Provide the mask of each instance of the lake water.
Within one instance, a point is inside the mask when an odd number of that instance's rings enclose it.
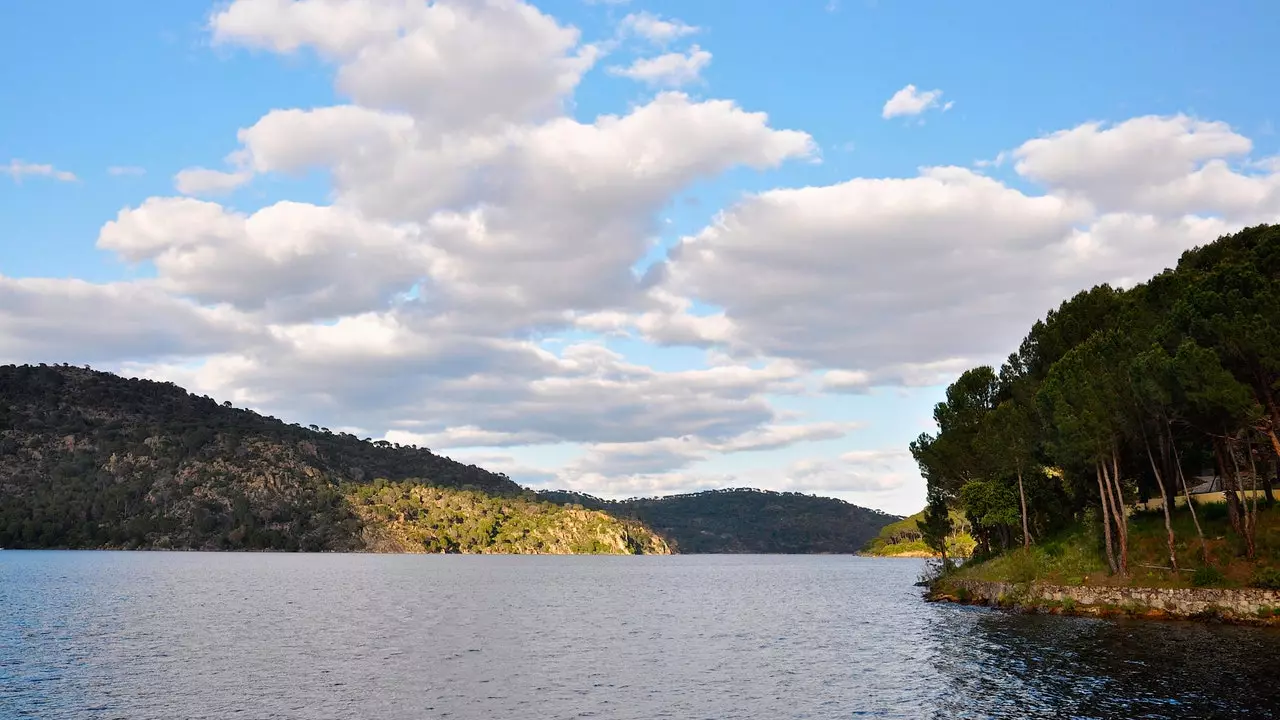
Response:
[[[923,562],[829,556],[519,557],[64,552],[0,552],[0,718],[226,718],[543,720],[563,718],[687,719],[1076,717],[1121,718],[1273,717],[1280,705],[1280,634],[1269,630],[1177,623],[1121,622],[1008,614],[990,610],[924,603],[913,585]]]

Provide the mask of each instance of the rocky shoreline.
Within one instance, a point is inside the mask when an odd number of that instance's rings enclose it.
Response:
[[[1280,591],[1256,589],[1167,588],[1109,586],[1067,586],[1043,584],[940,579],[934,582],[925,596],[929,601],[998,607],[1020,612],[1086,616],[1207,621],[1280,627]]]

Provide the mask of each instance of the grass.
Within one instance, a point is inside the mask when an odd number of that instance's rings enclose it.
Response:
[[[1255,560],[1246,559],[1244,541],[1230,529],[1224,505],[1197,507],[1207,542],[1209,562],[1204,562],[1190,513],[1184,509],[1175,512],[1172,519],[1179,572],[1173,572],[1168,566],[1167,536],[1162,511],[1136,513],[1129,518],[1129,576],[1127,580],[1110,574],[1103,550],[1100,525],[1096,522],[1078,526],[1034,545],[1028,550],[1017,548],[985,560],[967,563],[952,575],[957,579],[1022,583],[1035,582],[1064,585],[1127,585],[1150,587],[1280,587],[1280,508],[1280,504],[1271,509],[1259,508]]]

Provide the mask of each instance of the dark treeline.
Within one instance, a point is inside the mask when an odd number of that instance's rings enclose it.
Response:
[[[1177,567],[1176,544],[1194,542],[1205,565],[1210,561],[1199,519],[1193,523],[1199,538],[1176,538],[1168,512],[1203,470],[1219,477],[1226,494],[1226,513],[1242,554],[1255,558],[1259,504],[1269,508],[1280,455],[1280,226],[1257,226],[1184,253],[1176,267],[1126,291],[1102,285],[1076,295],[1037,323],[1000,368],[977,367],[962,374],[935,409],[936,434],[922,434],[910,447],[928,484],[929,507],[920,526],[933,547],[948,530],[947,506],[964,510],[981,556],[1024,545],[1084,521],[1103,527],[1101,549],[1113,574],[1129,572],[1129,520],[1125,508],[1142,499],[1162,496],[1170,566]]]
[[[67,365],[15,366],[0,366],[0,547],[165,547],[211,549],[360,550],[362,524],[344,495],[344,486],[386,478],[507,496],[530,494],[506,477],[439,456],[426,449],[370,440],[316,426],[295,425],[189,393],[174,384],[134,379]]]
[[[734,488],[660,497],[611,501],[584,494],[565,491],[545,491],[538,494],[545,500],[605,511],[619,518],[643,523],[673,541],[680,553],[773,553],[796,554],[819,553],[857,553],[887,525],[901,518],[880,511],[865,508],[837,499],[790,492],[777,492],[745,488]]]

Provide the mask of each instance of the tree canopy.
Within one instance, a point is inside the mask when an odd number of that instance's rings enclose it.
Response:
[[[1127,572],[1128,508],[1140,498],[1163,497],[1172,565],[1174,537],[1167,515],[1179,494],[1189,495],[1188,480],[1206,470],[1221,480],[1232,526],[1252,557],[1258,502],[1273,503],[1272,484],[1280,465],[1280,244],[1280,227],[1261,225],[1185,252],[1176,267],[1128,290],[1101,285],[1075,295],[1036,323],[1000,369],[982,365],[960,375],[934,410],[937,432],[923,434],[909,447],[927,481],[930,504],[958,508],[970,520],[980,555],[1002,551],[1091,517],[1104,526],[1102,549],[1115,573]]]

